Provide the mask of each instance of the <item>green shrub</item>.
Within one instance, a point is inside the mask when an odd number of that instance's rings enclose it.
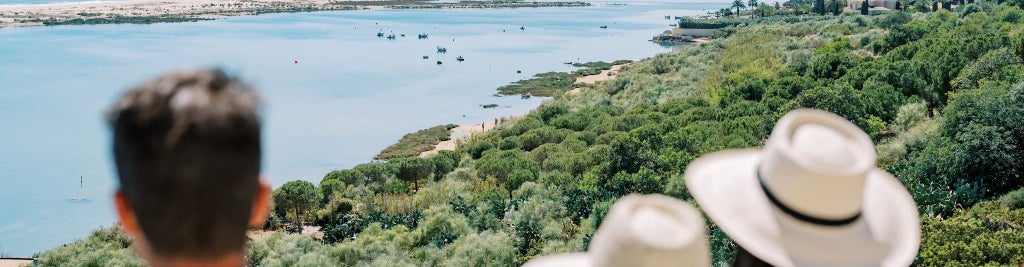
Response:
[[[1000,198],[1000,200],[1004,206],[1012,210],[1024,208],[1024,188],[1022,188],[1008,193]]]
[[[44,252],[38,255],[39,266],[147,266],[144,262],[136,256],[132,248],[130,248],[131,242],[128,236],[117,227],[110,227],[94,231],[88,238],[70,243]]]

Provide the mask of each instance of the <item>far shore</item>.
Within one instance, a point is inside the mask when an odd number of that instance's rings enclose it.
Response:
[[[439,3],[422,0],[302,0],[290,1],[268,0],[129,0],[127,1],[100,1],[42,4],[0,5],[0,27],[56,25],[135,23],[139,24],[209,20],[231,16],[254,15],[268,13],[302,12],[388,8],[399,9],[422,8],[493,8],[590,6],[585,2],[495,2],[471,1],[452,3]]]

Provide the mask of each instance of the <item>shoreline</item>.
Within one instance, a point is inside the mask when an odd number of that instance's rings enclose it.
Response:
[[[143,24],[203,21],[236,16],[257,15],[261,14],[373,9],[436,9],[459,8],[506,8],[547,7],[574,7],[591,6],[586,2],[491,2],[471,1],[451,3],[438,3],[425,0],[301,0],[288,2],[272,0],[130,0],[128,1],[98,1],[63,3],[0,5],[0,28],[9,27],[72,25],[119,24]]]
[[[456,150],[460,141],[479,133],[485,133],[493,129],[498,125],[500,125],[509,120],[518,116],[500,118],[499,123],[495,124],[495,122],[491,121],[481,123],[467,124],[462,124],[450,130],[449,140],[441,141],[434,145],[434,148],[430,150],[421,152],[418,157],[426,157],[434,155],[443,150]],[[518,115],[522,116],[523,114]]]
[[[434,145],[433,149],[421,152],[418,157],[428,157],[434,155],[443,150],[456,150],[460,142],[476,134],[485,133],[496,128],[498,126],[516,119],[523,116],[536,109],[536,108],[524,113],[498,119],[498,123],[491,121],[480,123],[466,124],[462,124],[450,130],[449,140],[441,141]],[[604,70],[597,74],[577,77],[574,83],[594,84],[599,82],[613,80],[618,77],[618,73],[633,63],[631,63],[613,65],[610,69]],[[567,94],[573,94],[577,93],[581,90],[580,86],[564,92]],[[551,99],[545,99],[542,104]]]

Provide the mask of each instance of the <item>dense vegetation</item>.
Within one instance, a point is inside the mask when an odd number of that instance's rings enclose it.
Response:
[[[711,19],[700,19],[685,17],[680,19],[678,23],[678,28],[703,29],[719,29],[731,26],[733,26],[743,23],[739,20],[727,18]]]
[[[412,133],[404,135],[397,143],[386,148],[373,158],[379,160],[384,160],[407,157],[416,156],[423,152],[432,150],[438,142],[445,141],[450,139],[450,130],[458,126],[453,124],[441,125],[422,130]]]
[[[317,189],[319,202],[307,209],[306,222],[324,226],[324,240],[280,234],[253,243],[249,259],[257,266],[388,265],[517,265],[541,255],[584,250],[613,202],[627,193],[661,193],[692,202],[682,179],[686,165],[698,156],[723,149],[760,146],[779,117],[795,108],[818,108],[842,115],[866,131],[876,143],[881,167],[893,173],[908,188],[918,205],[922,223],[922,247],[915,264],[925,266],[1019,265],[1024,258],[1024,182],[1021,178],[1024,138],[1024,11],[1013,4],[976,3],[933,12],[897,11],[871,17],[848,12],[838,16],[765,16],[739,26],[723,28],[711,42],[633,63],[613,80],[585,86],[576,94],[559,94],[529,114],[472,139],[456,151],[446,151],[430,158],[413,157],[365,164],[328,174]],[[736,246],[713,224],[708,226],[715,263],[729,263]],[[43,254],[70,254],[62,248]]]

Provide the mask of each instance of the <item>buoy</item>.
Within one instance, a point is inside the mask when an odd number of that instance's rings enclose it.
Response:
[[[298,64],[298,61],[296,60],[295,59],[294,64]]]

